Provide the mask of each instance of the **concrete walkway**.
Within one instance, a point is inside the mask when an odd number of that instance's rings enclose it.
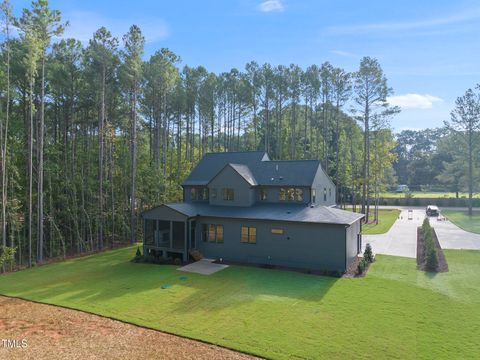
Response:
[[[202,260],[195,262],[179,268],[177,270],[181,271],[186,272],[196,273],[204,275],[210,275],[217,272],[222,270],[228,267],[228,265],[220,264],[213,263],[214,259],[202,259]]]
[[[416,258],[416,249],[417,227],[421,225],[425,216],[425,210],[402,208],[398,219],[386,234],[372,235],[363,235],[362,245],[364,250],[367,243],[370,243],[375,254],[382,254],[407,257]]]
[[[463,249],[480,250],[480,234],[471,233],[464,230],[460,228],[448,220],[442,221],[437,221],[435,218],[431,218],[430,223],[434,228],[437,234],[438,239],[442,248],[445,249]]]

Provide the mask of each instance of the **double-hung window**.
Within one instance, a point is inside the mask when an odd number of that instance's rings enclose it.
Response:
[[[257,228],[253,227],[242,226],[241,231],[241,242],[244,243],[256,244],[256,229]]]
[[[223,199],[226,201],[233,201],[234,199],[234,189],[232,188],[224,188],[223,191]]]

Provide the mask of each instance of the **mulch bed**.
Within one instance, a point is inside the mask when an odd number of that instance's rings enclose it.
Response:
[[[213,261],[213,263],[220,264],[239,266],[256,267],[254,268],[274,269],[279,270],[296,272],[313,275],[324,276],[328,276],[338,278],[347,278],[364,277],[368,271],[369,265],[361,275],[357,275],[357,270],[358,264],[362,258],[357,256],[352,261],[349,265],[345,273],[341,273],[333,271],[325,271],[319,270],[298,268],[267,264],[259,264],[242,262],[230,261],[225,261],[225,260],[221,262],[218,260]]]
[[[423,235],[421,231],[421,227],[418,227],[417,230],[417,269],[424,271],[427,271],[426,266],[424,250],[424,242]],[[435,244],[438,262],[438,267],[436,272],[449,272],[448,264],[445,257],[443,250],[440,245],[439,241],[434,228],[433,229],[433,239]]]
[[[369,269],[371,264],[369,263],[362,274],[358,274],[357,271],[358,265],[362,259],[362,257],[358,256],[352,260],[342,278],[358,278],[365,277]]]
[[[196,359],[204,360],[217,359],[254,359],[255,357],[217,346],[184,338],[102,317],[74,310],[12,298],[0,296],[0,359],[14,360],[19,359],[46,359],[50,360],[61,359],[100,359],[104,360],[115,359]],[[3,339],[17,340],[18,347],[10,347],[3,345]],[[26,340],[25,347],[21,348],[22,340]]]

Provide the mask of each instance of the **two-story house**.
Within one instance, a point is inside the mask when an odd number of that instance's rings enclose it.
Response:
[[[282,161],[271,160],[265,152],[229,152],[206,154],[182,184],[184,202],[164,204],[143,213],[144,225],[144,253],[166,256],[181,255],[184,261],[189,261],[189,250],[196,249],[206,257],[221,259],[233,262],[263,264],[317,270],[344,271],[361,250],[361,221],[363,215],[334,208],[335,202],[335,185],[326,174],[317,160]]]

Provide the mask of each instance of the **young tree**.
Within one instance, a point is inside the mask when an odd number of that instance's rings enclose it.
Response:
[[[104,177],[105,171],[104,167],[105,153],[105,130],[107,79],[111,77],[116,57],[116,53],[118,45],[118,40],[112,36],[110,32],[104,27],[102,27],[94,33],[93,37],[90,41],[86,53],[87,61],[89,61],[94,70],[99,76],[95,77],[99,80],[97,84],[100,91],[100,114],[98,124],[98,141],[99,145],[98,162],[98,167],[99,187],[98,191],[99,207],[99,215],[98,244],[101,251],[104,246]]]
[[[451,113],[451,121],[445,121],[445,127],[463,139],[462,146],[462,151],[467,160],[468,167],[467,180],[469,197],[468,206],[468,214],[472,216],[472,206],[475,159],[475,155],[480,127],[480,94],[471,89],[468,89],[465,94],[457,99],[455,108]],[[480,90],[480,85],[477,85],[476,90]]]
[[[7,163],[8,137],[10,114],[10,58],[11,54],[10,47],[10,31],[12,19],[12,11],[9,0],[5,0],[0,4],[0,9],[3,15],[3,31],[5,39],[4,46],[4,51],[6,54],[5,74],[6,80],[6,87],[5,91],[6,95],[5,118],[5,122],[0,123],[0,149],[1,159],[0,167],[1,175],[1,200],[2,204],[1,213],[1,226],[2,244],[5,248],[7,244],[7,216],[6,212],[7,204]]]
[[[369,57],[365,57],[361,60],[359,71],[354,74],[354,86],[355,96],[354,100],[357,106],[355,113],[357,114],[357,120],[364,125],[364,135],[363,167],[362,174],[363,179],[362,190],[362,205],[361,210],[365,217],[365,222],[369,222],[370,190],[370,121],[373,116],[382,116],[400,111],[396,108],[390,108],[386,98],[392,93],[392,89],[388,87],[387,80],[379,63],[378,60]]]
[[[45,115],[45,67],[46,53],[51,41],[52,36],[58,36],[63,33],[65,25],[61,23],[61,16],[59,10],[50,10],[48,0],[37,0],[32,3],[32,10],[24,9],[20,21],[20,28],[28,28],[34,33],[36,44],[39,48],[40,62],[40,100],[39,119],[37,141],[37,206],[38,218],[37,235],[38,239],[37,244],[37,261],[42,264],[43,260],[44,226],[44,141]]]
[[[137,160],[137,131],[138,101],[139,89],[142,71],[142,61],[141,59],[144,49],[145,40],[138,26],[132,25],[127,33],[123,38],[125,49],[123,56],[124,58],[124,67],[123,67],[130,104],[130,118],[131,122],[130,133],[131,172],[130,211],[130,229],[131,233],[130,237],[131,243],[134,243],[136,238],[136,208],[137,204],[136,197],[136,182]]]

